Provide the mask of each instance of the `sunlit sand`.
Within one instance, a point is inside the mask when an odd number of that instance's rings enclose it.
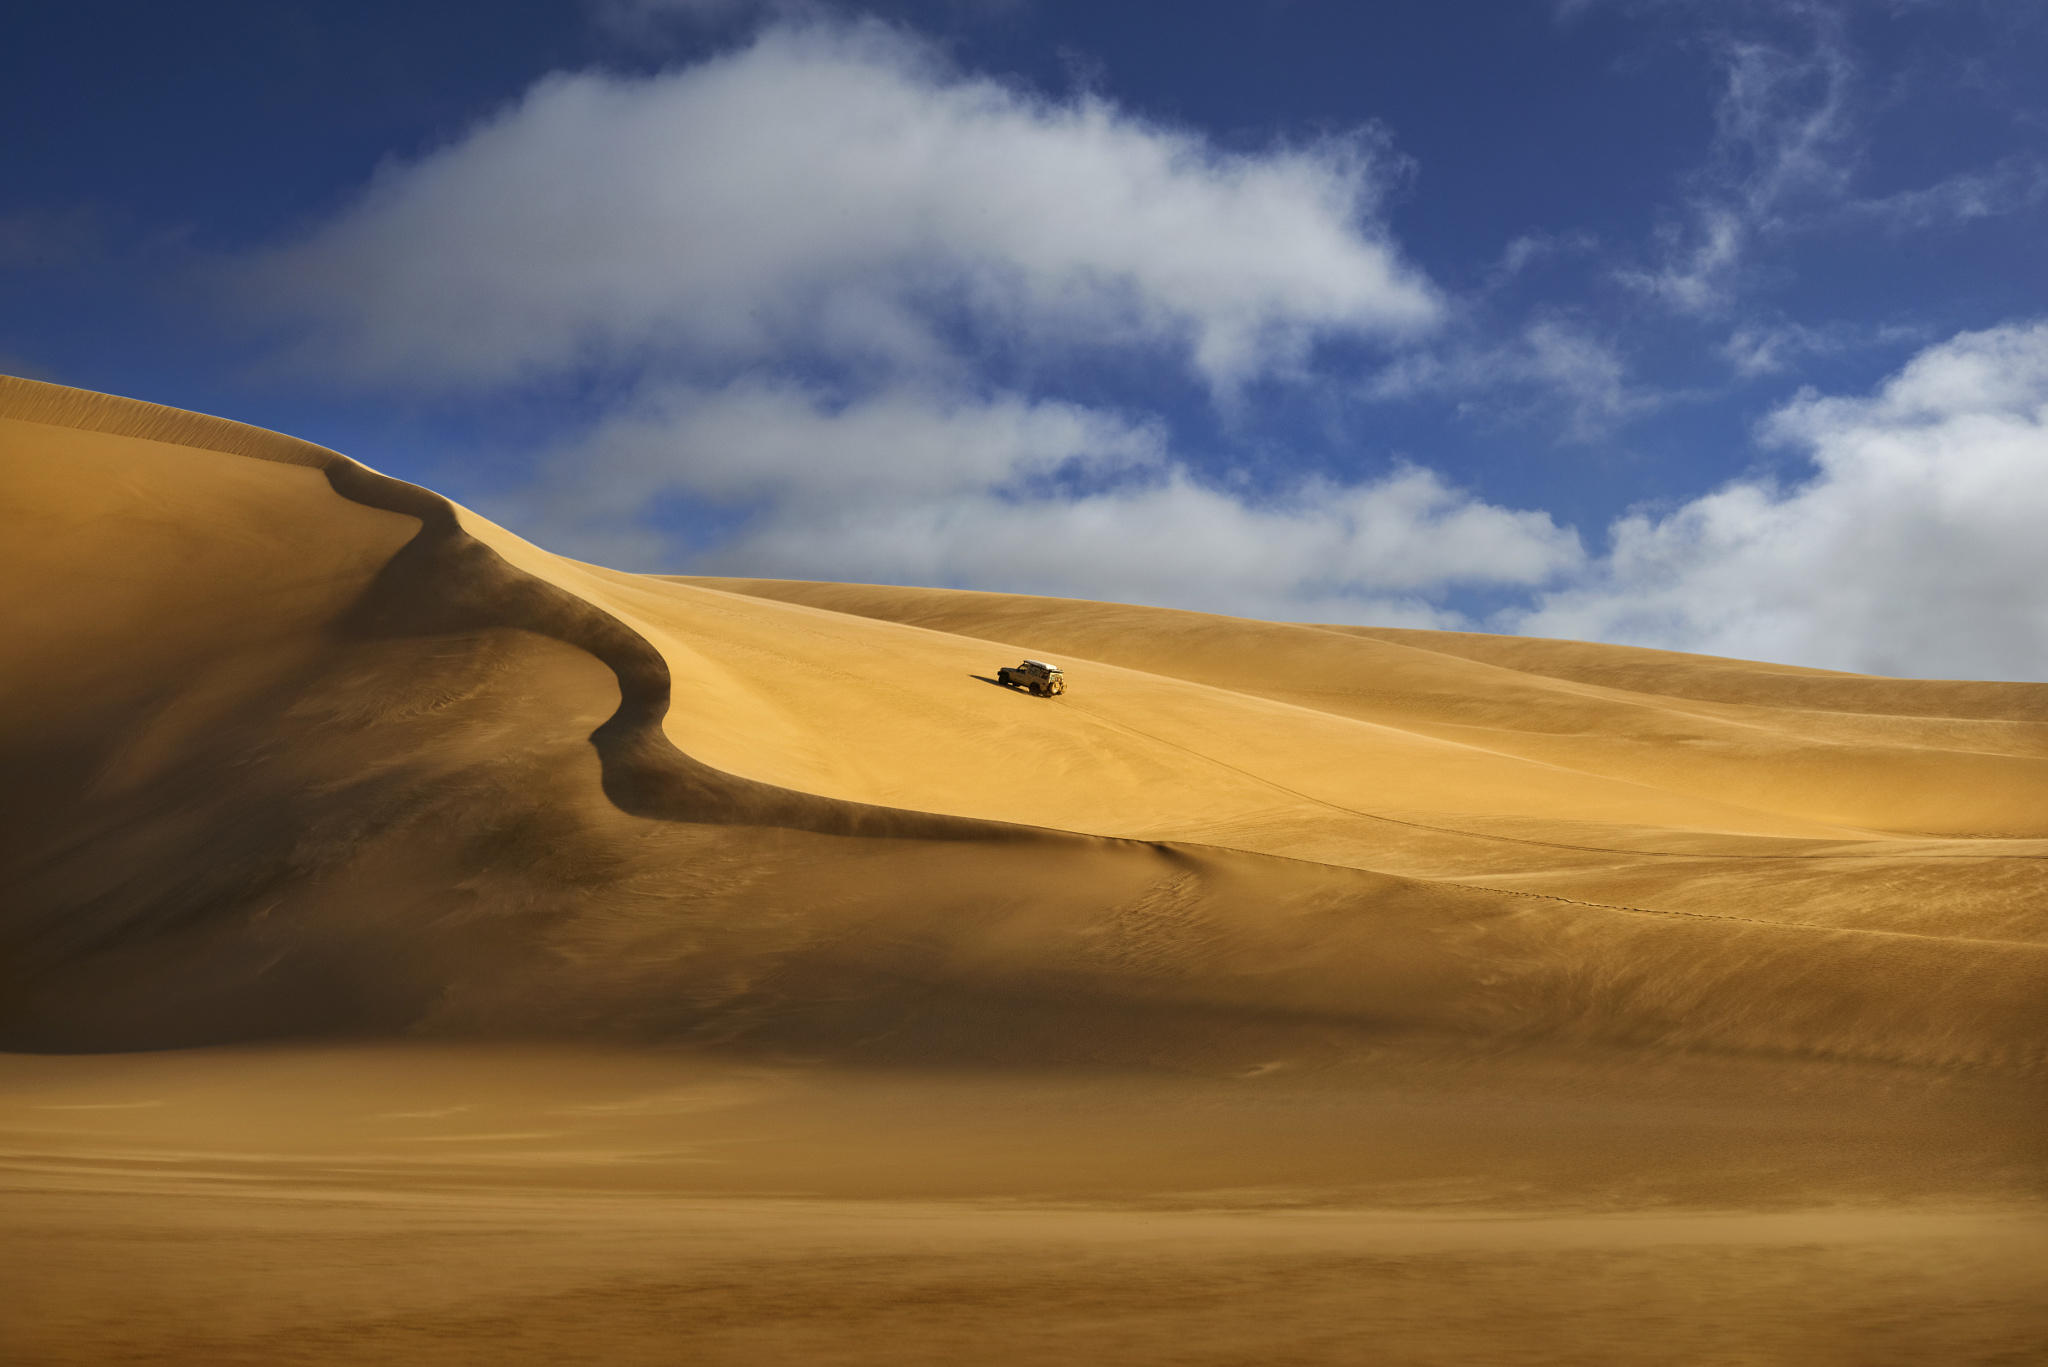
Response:
[[[120,399],[0,378],[0,1188],[0,1362],[2023,1362],[2048,1359],[2048,685],[1886,679],[1564,641],[1262,622],[1102,603],[927,589],[632,575],[561,559],[432,494],[290,437]],[[994,682],[1026,657],[1061,664],[1069,691],[1044,699]]]

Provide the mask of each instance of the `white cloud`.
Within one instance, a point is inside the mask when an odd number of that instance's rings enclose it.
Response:
[[[1098,597],[1266,616],[1462,625],[1437,603],[1452,586],[1542,584],[1580,563],[1578,539],[1545,515],[1487,505],[1426,470],[1407,466],[1370,482],[1299,481],[1258,496],[1201,480],[1168,452],[1163,434],[1152,424],[1062,403],[897,390],[839,406],[792,387],[748,384],[713,392],[671,389],[603,425],[557,460],[561,487],[535,504],[553,522],[543,539],[632,545],[708,572],[953,585]],[[675,494],[727,507],[736,522],[716,544],[696,554],[652,537],[638,510]]]
[[[1644,389],[1615,339],[1581,304],[1487,335],[1476,301],[1422,345],[1447,308],[1392,244],[1378,204],[1385,150],[1368,134],[1241,153],[1086,96],[1056,101],[952,70],[929,45],[883,25],[778,20],[739,50],[660,76],[556,75],[441,149],[382,170],[358,201],[321,228],[240,268],[247,292],[300,321],[305,356],[347,379],[432,392],[498,390],[532,378],[590,373],[624,393],[518,502],[491,509],[558,549],[644,567],[956,585],[1115,598],[1275,617],[1462,627],[1466,588],[1528,604],[1497,619],[1510,629],[1909,674],[2047,676],[2048,323],[1967,334],[1929,349],[1870,398],[1802,397],[1770,421],[1767,438],[1812,458],[1797,479],[1744,478],[1668,513],[1624,517],[1597,561],[1546,512],[1496,507],[1421,465],[1350,483],[1290,475],[1235,483],[1204,476],[1170,446],[1165,417],[1048,397],[1098,356],[1180,366],[1225,398],[1223,431],[1262,396],[1251,380],[1304,374],[1324,341],[1403,342],[1357,398],[1440,397],[1591,440],[1672,396]],[[1877,201],[1850,200],[1852,70],[1826,6],[1813,6],[1811,50],[1730,42],[1712,164],[1691,182],[1685,220],[1629,282],[1683,312],[1725,311],[1760,240],[1852,214],[1903,226],[1960,221],[2038,192],[2025,167]],[[1751,318],[1728,338],[1725,357],[1745,377],[1782,371],[1793,357],[1870,345],[1864,333]],[[1487,289],[1592,239],[1529,236],[1510,244]],[[1087,392],[1143,392],[1126,374]]]
[[[929,389],[896,388],[838,404],[791,384],[742,381],[718,390],[679,384],[655,387],[549,460],[550,480],[528,515],[547,520],[551,538],[573,546],[630,531],[643,546],[646,508],[678,494],[745,516],[753,526],[829,524],[856,507],[871,524],[876,506],[910,502],[938,504],[1065,477],[1091,483],[1152,476],[1167,467],[1163,434],[1152,424],[1074,405],[1007,394],[981,400]],[[668,543],[657,548],[671,562],[697,548]]]
[[[1609,553],[1589,560],[1574,533],[1543,512],[1495,507],[1412,465],[1365,482],[1298,481],[1258,494],[1201,479],[1174,455],[1156,423],[1047,400],[899,389],[840,404],[788,384],[662,389],[560,455],[561,490],[534,505],[554,520],[546,539],[635,545],[671,564],[717,572],[955,585],[1149,602],[1266,617],[1468,627],[1452,593],[1462,587],[1525,595],[1531,606],[1501,614],[1495,628],[1891,674],[2038,679],[2048,674],[2048,321],[1967,333],[1926,349],[1867,398],[1804,394],[1769,418],[1760,436],[1811,461],[1799,478],[1745,477],[1665,514],[1636,513],[1613,524]],[[676,496],[726,510],[725,530],[696,554],[643,517],[644,508]]]
[[[1612,550],[1588,581],[1545,597],[1535,611],[1513,617],[1516,630],[1891,674],[2032,679],[2048,675],[2048,322],[1967,333],[1924,351],[1868,399],[1804,395],[1774,415],[1763,430],[1767,440],[1804,449],[1814,462],[1811,477],[1787,485],[1763,477],[1739,480],[1661,517],[1637,514],[1614,524]]]
[[[950,70],[929,45],[878,24],[779,24],[739,51],[654,78],[555,74],[445,148],[381,171],[359,201],[300,243],[271,252],[243,269],[244,297],[303,322],[309,357],[354,378],[432,386],[484,386],[660,350],[709,365],[801,356],[929,371],[946,366],[962,325],[1006,346],[1046,342],[1171,347],[1219,390],[1300,363],[1325,336],[1399,336],[1432,324],[1440,309],[1432,287],[1400,259],[1376,214],[1380,147],[1365,134],[1248,154],[1221,152],[1196,134],[1144,122],[1091,95],[1057,102]]]

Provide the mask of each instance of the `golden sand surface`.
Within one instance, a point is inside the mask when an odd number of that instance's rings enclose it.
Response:
[[[2048,1349],[2048,685],[1885,679],[1574,642],[1233,619],[1124,605],[945,590],[631,575],[553,557],[461,507],[319,447],[214,418],[0,377],[0,1362],[2035,1363]],[[995,684],[995,669],[1028,656],[1062,664],[1070,691],[1040,699]]]

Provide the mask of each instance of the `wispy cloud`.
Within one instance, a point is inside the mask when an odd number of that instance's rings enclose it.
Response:
[[[1839,201],[1847,191],[1856,157],[1851,101],[1857,72],[1841,32],[1840,12],[1823,5],[1790,6],[1805,28],[1806,45],[1797,49],[1755,39],[1724,39],[1716,45],[1724,81],[1715,112],[1715,138],[1707,164],[1695,172],[1683,211],[1662,229],[1655,263],[1619,271],[1622,282],[1678,311],[1693,314],[1713,314],[1730,304],[1745,260],[1757,238],[1783,230],[1796,214]]]
[[[1540,314],[1505,342],[1462,337],[1410,352],[1386,365],[1365,384],[1364,393],[1375,400],[1407,400],[1422,397],[1450,397],[1489,421],[1524,423],[1542,419],[1567,440],[1586,441],[1605,435],[1632,418],[1661,406],[1665,397],[1633,380],[1617,346],[1567,315]]]
[[[1877,348],[1902,347],[1930,340],[1927,328],[1904,323],[1863,326],[1840,322],[1812,326],[1781,317],[1748,321],[1736,327],[1723,344],[1722,354],[1738,376],[1747,379],[1790,372],[1808,357],[1833,357]]]
[[[1599,248],[1598,239],[1591,233],[1582,230],[1562,233],[1531,232],[1518,235],[1509,241],[1488,276],[1489,284],[1496,286],[1522,275],[1544,262],[1592,253]]]
[[[1843,218],[1868,221],[1894,233],[1911,233],[1961,225],[2034,207],[2048,199],[2048,158],[2034,155],[2012,155],[1987,168],[1959,173],[1927,186],[1845,202],[1840,211]]]
[[[692,33],[725,28],[764,18],[797,19],[826,12],[822,0],[586,0],[589,16],[600,30],[629,43],[662,47],[665,39],[678,32]]]
[[[1680,202],[1659,229],[1648,261],[1621,267],[1615,274],[1627,287],[1681,314],[1722,315],[1735,306],[1754,258],[1791,237],[1869,224],[1892,234],[1921,233],[2009,213],[2048,201],[2048,160],[2034,153],[2014,154],[1924,186],[1874,195],[1857,192],[1870,167],[1870,123],[1884,99],[1871,89],[1847,35],[1853,6],[1843,0],[1790,0],[1722,6],[1672,0],[1636,8],[1697,12],[1733,30],[1708,42],[1721,73],[1712,144],[1703,163],[1688,174]],[[1569,19],[1590,6],[1577,3],[1560,12]]]
[[[666,25],[715,26],[759,16],[767,16],[786,20],[824,17],[836,10],[857,10],[858,4],[836,4],[829,0],[586,0],[596,23],[625,38],[645,38],[657,34]],[[1027,7],[1033,0],[946,0],[946,8],[967,16],[998,17]]]
[[[74,205],[62,208],[34,207],[0,212],[0,270],[36,270],[80,265],[105,251],[107,232],[102,215],[91,207]]]

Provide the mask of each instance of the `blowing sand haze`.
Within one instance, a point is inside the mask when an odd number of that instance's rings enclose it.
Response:
[[[316,446],[231,422],[19,379],[0,383],[0,1171],[6,1362],[1030,1362],[2022,1362],[2048,1359],[2048,685],[1897,680],[1564,641],[1254,621],[1103,603],[946,590],[632,575],[555,557],[443,498]],[[1043,698],[995,681],[1023,659],[1062,665],[1067,691]]]

